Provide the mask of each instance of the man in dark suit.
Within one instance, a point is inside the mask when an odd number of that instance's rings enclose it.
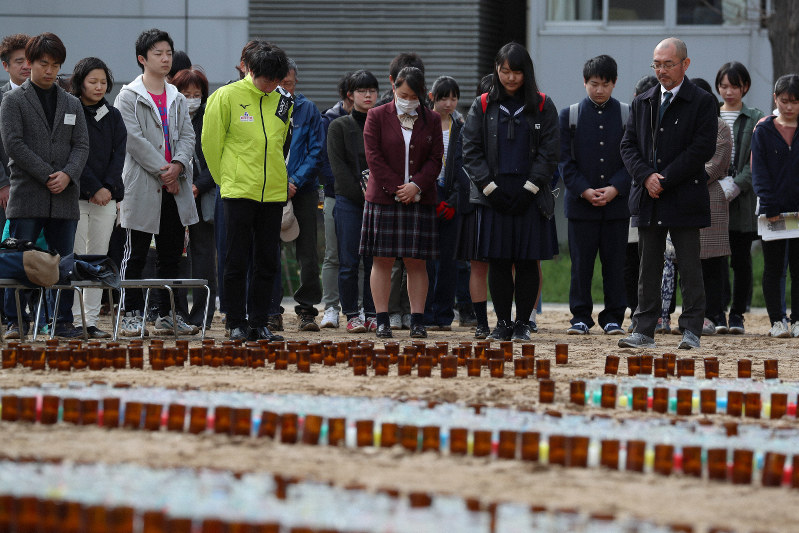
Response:
[[[619,347],[654,347],[654,331],[661,308],[660,288],[666,236],[670,233],[680,268],[683,310],[678,323],[683,335],[678,347],[684,349],[699,348],[705,308],[704,286],[700,259],[699,228],[710,226],[710,211],[704,163],[714,155],[717,130],[717,103],[711,95],[699,89],[684,76],[690,63],[685,42],[673,37],[661,41],[654,50],[652,66],[660,84],[634,99],[629,120],[621,145],[621,156],[632,179],[629,205],[633,226],[639,229],[639,263],[638,306],[635,312],[636,325],[633,333],[619,341]]]

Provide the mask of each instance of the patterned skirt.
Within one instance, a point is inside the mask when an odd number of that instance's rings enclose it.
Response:
[[[389,257],[405,257],[426,260],[438,260],[439,252],[438,235],[434,206],[415,203],[407,205],[399,203],[387,204],[377,204],[366,201],[364,206],[359,253],[366,256]]]

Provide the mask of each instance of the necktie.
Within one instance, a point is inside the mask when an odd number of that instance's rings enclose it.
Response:
[[[669,105],[673,95],[670,91],[664,92],[664,97],[659,110],[659,122],[661,121],[666,109]]]

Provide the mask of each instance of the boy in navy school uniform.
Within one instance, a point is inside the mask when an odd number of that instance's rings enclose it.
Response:
[[[565,184],[565,214],[568,221],[568,238],[571,261],[571,277],[569,301],[572,318],[568,334],[586,335],[593,325],[591,287],[595,260],[598,253],[602,266],[604,309],[598,316],[599,324],[605,334],[622,334],[621,325],[626,307],[624,284],[624,266],[629,220],[627,201],[631,180],[621,158],[619,148],[629,109],[611,96],[617,79],[617,64],[611,56],[601,55],[588,60],[584,65],[583,74],[587,97],[578,104],[561,110],[559,118],[561,133],[561,158],[559,169]]]

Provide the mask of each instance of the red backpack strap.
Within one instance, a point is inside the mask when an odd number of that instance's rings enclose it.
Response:
[[[485,113],[487,108],[488,97],[488,93],[483,93],[480,98],[481,102],[482,108],[483,113]]]
[[[539,97],[540,95],[541,100],[539,104],[539,112],[542,112],[544,108],[546,98],[546,94],[541,92],[538,92]]]

